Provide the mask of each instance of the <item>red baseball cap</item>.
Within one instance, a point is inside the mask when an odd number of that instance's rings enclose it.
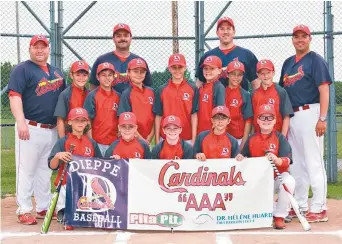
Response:
[[[245,72],[245,69],[244,64],[238,61],[233,61],[229,63],[226,70],[228,73],[233,71],[235,70],[239,70],[243,72]]]
[[[86,64],[88,63],[82,60],[78,60],[80,61],[75,61],[72,65],[70,71],[72,72],[76,72],[82,70],[87,71],[89,74],[90,69],[88,64]]]
[[[275,116],[276,115],[275,112],[274,106],[271,104],[264,104],[260,106],[258,110],[258,116],[262,115],[263,114],[271,114]]]
[[[136,115],[134,113],[130,112],[125,112],[121,114],[120,113],[119,120],[119,125],[129,124],[133,125],[137,125]]]
[[[296,26],[295,26],[293,30],[293,34],[294,36],[295,32],[299,31],[303,31],[304,32],[308,35],[311,35],[311,32],[308,26],[301,24]]]
[[[132,59],[128,64],[128,69],[143,68],[146,70],[147,70],[147,66],[145,61],[144,60],[139,58],[134,58],[136,59]]]
[[[176,126],[182,128],[182,124],[180,118],[176,116],[172,115],[165,117],[163,121],[163,128],[167,126],[167,125],[171,125],[171,124]]]
[[[173,54],[169,57],[168,63],[168,67],[170,67],[174,65],[186,66],[186,60],[183,54],[177,53]]]
[[[234,22],[231,18],[227,17],[223,17],[219,19],[217,23],[217,31],[218,29],[223,22],[228,22],[230,26],[231,25],[234,29],[235,27]]]
[[[200,66],[202,67],[207,66],[205,65],[215,68],[222,68],[222,62],[220,58],[216,56],[208,56],[204,61],[202,65]]]
[[[262,69],[269,69],[267,70],[273,71],[275,70],[274,65],[271,60],[265,59],[258,61],[257,66],[257,72],[258,72]]]
[[[118,23],[118,24],[114,26],[113,30],[113,34],[119,30],[125,30],[131,34],[132,35],[131,29],[130,29],[129,25],[122,23]]]
[[[68,119],[71,120],[73,120],[77,118],[84,118],[88,120],[89,120],[89,118],[87,110],[84,110],[86,109],[80,107],[76,107],[76,108],[71,109],[68,115]]]
[[[34,46],[38,41],[40,41],[44,42],[48,47],[49,43],[49,42],[45,35],[40,34],[38,35],[33,36],[30,42],[30,46]]]
[[[228,108],[225,106],[219,106],[215,107],[212,111],[212,117],[213,117],[217,114],[222,114],[228,116],[226,117],[230,117],[230,113]]]
[[[107,69],[112,70],[115,74],[115,70],[113,64],[106,62],[105,63],[101,63],[97,68],[97,70],[96,74],[98,74],[102,71]]]

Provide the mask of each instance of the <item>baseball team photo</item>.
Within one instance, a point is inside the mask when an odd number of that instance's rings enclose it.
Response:
[[[342,72],[339,68],[342,63],[342,3],[337,1],[279,2],[254,1],[154,1],[100,2],[52,1],[10,1],[2,3],[0,35],[1,45],[1,244],[33,243],[175,244],[310,243],[342,244]]]

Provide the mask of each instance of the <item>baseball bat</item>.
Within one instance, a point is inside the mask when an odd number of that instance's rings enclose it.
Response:
[[[292,206],[292,207],[296,214],[304,230],[307,231],[311,230],[311,226],[310,225],[306,219],[301,213],[299,209],[299,206],[297,202],[290,191],[289,190],[286,185],[283,181],[282,177],[276,166],[271,159],[270,161],[273,168],[284,189],[285,189],[286,194]]]
[[[68,162],[67,162],[62,172],[61,176],[54,193],[52,199],[51,199],[49,207],[46,214],[41,228],[41,232],[42,234],[46,234],[48,232],[51,222],[53,214],[55,210],[62,184],[64,177],[68,168]],[[76,145],[72,144],[71,143],[69,152],[72,153],[73,149],[74,151],[75,146]]]

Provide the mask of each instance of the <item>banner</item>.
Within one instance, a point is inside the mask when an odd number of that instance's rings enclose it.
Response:
[[[73,156],[67,177],[66,204],[65,214],[66,218],[66,225],[78,227],[111,228],[109,229],[127,229],[128,177],[128,162],[124,160],[106,160],[94,158],[88,158],[77,156]]]
[[[269,162],[265,157],[257,158],[248,158],[239,163],[234,159],[213,159],[202,162],[197,160],[152,160],[130,159],[129,162],[124,160],[106,160],[73,156],[73,160],[70,164],[67,181],[66,218],[66,224],[78,227],[143,230],[176,230],[189,231],[246,229],[268,227],[272,227],[273,213],[274,185],[273,170]]]
[[[215,159],[202,162],[195,160],[177,160],[173,161],[163,160],[157,160],[143,161],[134,159],[130,160],[128,196],[128,229],[145,230],[170,230],[170,229],[186,231],[203,230],[224,230],[272,227],[273,214],[274,184],[272,167],[267,159],[263,158],[250,158],[238,163],[235,159]]]

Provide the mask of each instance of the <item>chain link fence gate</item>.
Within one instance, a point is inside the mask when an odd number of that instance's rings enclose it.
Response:
[[[111,38],[113,27],[116,23],[123,22],[129,24],[132,30],[133,38],[131,46],[131,51],[143,57],[148,63],[152,73],[155,88],[167,81],[169,75],[166,69],[169,55],[173,52],[173,39],[178,41],[179,51],[185,55],[188,65],[188,77],[194,81],[195,68],[201,54],[205,51],[218,45],[216,34],[216,20],[221,16],[228,16],[234,19],[236,27],[236,43],[253,51],[258,59],[269,58],[275,63],[276,71],[275,81],[278,80],[282,63],[288,56],[295,54],[291,42],[291,34],[293,26],[300,23],[307,24],[313,32],[313,38],[311,49],[326,57],[326,16],[324,2],[196,2],[180,1],[177,6],[178,14],[178,37],[172,24],[173,8],[172,2],[69,2],[49,2],[3,2],[1,11],[1,158],[3,163],[14,166],[14,121],[9,106],[9,101],[5,91],[11,69],[18,63],[28,59],[29,55],[28,50],[30,38],[34,35],[40,33],[47,35],[50,39],[51,45],[51,56],[49,62],[61,68],[67,76],[71,62],[80,59],[85,59],[91,66],[98,56],[115,49]],[[342,21],[340,17],[342,13],[342,2],[332,2],[332,12],[335,17],[333,26],[335,75],[336,99],[332,98],[336,103],[337,139],[337,146],[338,158],[342,160],[342,84],[342,72],[339,68],[342,63],[342,54],[338,43],[342,43]],[[2,170],[3,192],[13,192],[13,189],[7,189],[5,185],[12,185],[13,175],[6,169]],[[335,181],[334,177],[328,177],[330,181]],[[328,159],[330,151],[328,149],[326,156]]]

